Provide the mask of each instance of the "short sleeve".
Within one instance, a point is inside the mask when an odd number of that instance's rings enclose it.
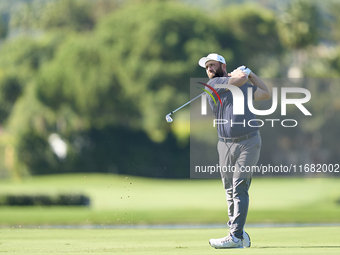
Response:
[[[250,84],[248,85],[253,87],[253,100],[255,100],[255,91],[257,90],[257,86],[255,86]]]

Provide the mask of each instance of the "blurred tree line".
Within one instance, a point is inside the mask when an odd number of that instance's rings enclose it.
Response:
[[[4,156],[4,168],[16,175],[79,172],[103,172],[160,177],[189,177],[189,131],[187,118],[180,118],[170,126],[164,119],[166,114],[189,100],[189,81],[191,77],[205,77],[205,72],[196,64],[199,58],[211,52],[217,52],[225,56],[229,71],[244,63],[260,76],[269,78],[296,75],[300,77],[339,77],[340,71],[339,23],[340,3],[335,1],[319,6],[316,2],[299,0],[289,2],[280,9],[274,10],[252,3],[222,6],[213,12],[206,12],[178,1],[106,0],[54,0],[18,1],[2,1],[0,5],[0,57],[0,142],[3,147],[0,151]],[[299,132],[314,132],[303,126]],[[330,103],[325,95],[322,104]]]

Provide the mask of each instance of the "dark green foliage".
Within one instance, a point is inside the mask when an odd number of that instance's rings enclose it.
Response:
[[[278,56],[282,53],[283,49],[278,36],[276,25],[276,18],[273,12],[262,8],[255,4],[245,4],[243,5],[239,5],[231,6],[219,12],[220,13],[217,20],[218,26],[224,30],[219,39],[222,43],[223,48],[230,48],[232,51],[234,56],[232,64],[236,66],[242,65],[246,63],[256,72],[260,71],[257,70],[259,61],[264,57],[271,58]]]
[[[19,78],[13,75],[9,75],[0,78],[0,123],[3,123],[11,113],[13,107],[18,97],[22,94],[23,90],[23,82],[19,80]]]
[[[52,151],[48,142],[46,138],[42,135],[32,131],[28,131],[19,137],[19,142],[17,146],[17,152],[19,161],[26,166],[31,174],[49,174],[54,173],[58,170],[56,168],[58,164],[58,160],[56,155]]]
[[[27,133],[21,136],[18,146],[18,158],[27,168],[30,173],[35,175],[77,172],[91,172],[114,173],[167,178],[180,177],[184,178],[189,176],[189,146],[178,148],[176,138],[171,135],[162,143],[157,143],[150,140],[144,132],[127,130],[118,128],[107,128],[103,129],[92,129],[86,132],[76,133],[72,134],[68,139],[69,143],[69,152],[66,158],[62,160],[57,158],[47,141],[43,136],[32,133]]]
[[[62,0],[32,2],[11,18],[12,29],[24,29],[25,37],[18,36],[3,42],[0,51],[0,121],[6,133],[14,137],[18,168],[22,167],[32,174],[83,172],[109,172],[161,177],[189,177],[189,146],[179,146],[180,137],[174,136],[182,131],[175,130],[176,125],[170,125],[164,121],[165,115],[189,100],[189,82],[192,77],[205,77],[205,71],[196,64],[199,58],[214,51],[225,56],[229,72],[244,63],[257,73],[277,77],[292,64],[284,57],[293,49],[303,49],[318,42],[318,11],[315,4],[297,0],[288,4],[283,17],[261,6],[245,4],[209,13],[172,1],[127,1],[122,4],[118,1],[99,0],[95,1],[80,1]],[[327,66],[332,70],[332,75],[338,74],[339,58],[337,53],[318,61],[309,62],[315,65],[308,69],[312,74],[329,75]],[[51,149],[48,138],[51,133],[56,133],[66,141],[68,152],[66,159],[59,159]],[[326,99],[320,97],[318,109],[328,103]],[[307,33],[295,27],[306,27],[307,23]],[[274,148],[267,146],[268,153]],[[312,132],[307,128],[301,132]],[[318,67],[321,62],[324,69]]]
[[[296,0],[290,2],[286,7],[283,13],[279,16],[278,27],[278,32],[281,40],[284,46],[291,49],[300,49],[312,44],[316,43],[318,39],[318,28],[320,25],[320,15],[317,8],[317,5],[311,1],[307,0]]]
[[[90,206],[90,200],[87,196],[83,195],[75,194],[77,195],[71,194],[61,194],[56,196],[40,195],[6,195],[0,196],[0,205],[5,206]]]
[[[144,132],[139,131],[135,131],[119,128],[106,128],[104,129],[93,129],[86,133],[80,134],[78,133],[70,138],[71,143],[78,148],[78,157],[72,159],[73,171],[80,172],[92,172],[115,173],[131,175],[136,175],[152,177],[171,178],[175,177],[180,178],[189,177],[189,145],[183,148],[178,147],[176,139],[173,135],[169,135],[165,141],[161,143],[157,143],[150,140]]]
[[[8,27],[6,21],[5,23],[5,18],[3,14],[0,14],[0,39],[2,39],[6,37],[8,32]]]
[[[11,22],[12,27],[30,30],[31,29],[35,29],[54,30],[58,29],[80,31],[91,30],[95,23],[95,17],[93,11],[96,5],[90,0],[41,0],[43,1],[30,2],[19,5],[15,8],[20,11],[12,13]]]
[[[94,21],[91,15],[91,6],[87,2],[76,0],[60,0],[48,6],[44,12],[42,18],[41,23],[42,29],[65,28],[72,29],[78,31],[84,30],[88,30],[92,29],[94,25]]]

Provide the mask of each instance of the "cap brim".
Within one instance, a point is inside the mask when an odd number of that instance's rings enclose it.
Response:
[[[206,62],[210,61],[214,61],[224,64],[226,64],[222,62],[215,59],[208,58],[206,57],[202,57],[199,61],[198,63],[201,67],[206,68],[205,63],[206,65]]]
[[[205,68],[205,63],[208,61],[213,60],[211,59],[206,57],[202,57],[199,61],[200,62],[198,62],[201,67]]]

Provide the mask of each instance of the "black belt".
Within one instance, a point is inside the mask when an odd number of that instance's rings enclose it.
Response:
[[[242,136],[233,138],[229,138],[219,137],[219,141],[226,142],[236,142],[236,143],[246,140],[255,136],[259,134],[259,131],[257,130]]]

